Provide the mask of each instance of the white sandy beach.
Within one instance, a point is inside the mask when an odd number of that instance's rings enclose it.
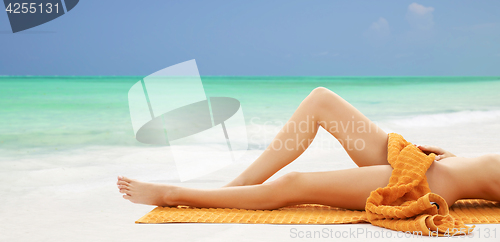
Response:
[[[242,160],[221,170],[194,180],[182,183],[177,179],[172,160],[165,156],[164,148],[126,148],[100,146],[77,150],[70,150],[46,154],[18,155],[19,159],[13,160],[4,159],[0,163],[0,241],[218,241],[296,241],[300,230],[305,235],[308,231],[329,230],[333,235],[316,239],[320,241],[335,241],[335,231],[339,236],[343,231],[347,241],[368,240],[381,233],[384,241],[398,241],[396,232],[367,224],[349,225],[286,225],[246,224],[137,224],[133,222],[155,207],[133,204],[122,198],[116,187],[116,176],[123,175],[146,181],[161,182],[177,185],[200,188],[214,188],[222,186],[233,178],[247,166],[260,154],[261,150],[249,150]],[[439,145],[459,155],[469,157],[487,153],[498,153],[497,137],[491,134],[491,130],[499,130],[499,118],[493,118],[487,121],[476,122],[472,121],[458,122],[452,125],[442,126],[437,121],[435,127],[407,127],[393,123],[381,125],[386,132],[397,132],[413,143]],[[309,149],[293,163],[277,173],[271,180],[290,171],[318,171],[351,168],[356,166],[343,150],[321,148],[316,141]],[[500,237],[500,224],[477,225],[475,233],[463,240],[467,241],[497,241]],[[330,140],[328,134],[322,130],[317,136],[317,140]],[[485,233],[487,229],[498,234],[485,238]],[[420,241],[421,237],[408,240]],[[438,238],[445,241],[449,238]],[[313,239],[302,238],[308,241]]]

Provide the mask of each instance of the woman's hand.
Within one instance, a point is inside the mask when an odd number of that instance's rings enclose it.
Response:
[[[426,154],[434,153],[437,155],[435,159],[435,160],[439,160],[450,157],[456,157],[456,155],[452,154],[452,153],[441,148],[436,146],[422,145],[418,145],[416,146]]]

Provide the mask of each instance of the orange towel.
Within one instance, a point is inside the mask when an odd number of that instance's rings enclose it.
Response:
[[[272,210],[255,210],[223,208],[199,208],[186,206],[168,207],[157,207],[136,221],[136,223],[232,223],[255,224],[345,224],[368,223],[365,211],[349,210],[322,205],[314,204],[303,204],[290,206]],[[500,202],[472,199],[458,200],[454,205],[450,207],[450,213],[455,219],[460,220],[467,224],[500,224]],[[450,237],[455,234],[451,232]]]
[[[440,236],[449,235],[467,234],[473,231],[474,226],[467,226],[460,220],[454,219],[449,213],[448,206],[445,200],[438,195],[431,192],[428,185],[425,174],[427,170],[434,160],[435,154],[426,155],[419,148],[407,141],[400,134],[390,133],[388,145],[388,161],[393,169],[388,185],[383,188],[379,188],[372,192],[367,200],[365,208],[367,219],[371,224],[389,229],[413,233],[418,231],[425,235],[436,235]]]

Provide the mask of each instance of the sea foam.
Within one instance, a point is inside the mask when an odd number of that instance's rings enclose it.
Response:
[[[399,126],[406,127],[441,127],[459,124],[483,122],[492,121],[500,119],[500,110],[476,111],[478,110],[467,110],[463,111],[447,113],[427,114],[421,115],[389,121],[389,123],[395,124]]]

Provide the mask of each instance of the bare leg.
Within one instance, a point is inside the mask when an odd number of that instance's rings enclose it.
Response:
[[[279,170],[300,156],[307,148],[313,140],[320,125],[338,139],[353,161],[359,166],[387,165],[387,134],[349,103],[333,92],[325,88],[320,87],[313,90],[303,101],[286,124],[273,140],[267,149],[240,175],[226,186],[261,184]]]
[[[377,165],[351,169],[321,172],[309,172],[305,173],[293,172],[281,177],[274,181],[258,185],[238,186],[206,190],[179,187],[141,182],[125,178],[119,179],[118,184],[121,193],[125,193],[124,197],[132,202],[163,206],[180,205],[188,205],[198,207],[218,207],[256,209],[273,209],[289,205],[309,203],[328,205],[341,208],[362,210],[371,191],[387,185],[392,171],[390,165]],[[475,158],[453,157],[434,162],[428,170],[426,175],[431,191],[443,197],[450,206],[458,199],[465,198],[477,198],[493,200],[500,200],[500,157],[496,155],[487,155]]]
[[[364,204],[371,191],[378,187],[382,187],[387,185],[392,169],[389,165],[381,165],[334,171],[302,173],[296,172],[289,173],[273,181],[262,184],[254,185],[227,187],[205,190],[179,187],[160,184],[146,183],[126,178],[119,179],[118,184],[121,193],[125,193],[124,198],[136,203],[163,206],[186,205],[198,207],[210,207],[256,209],[273,209],[289,205],[308,203],[321,204],[352,209],[364,209]]]

